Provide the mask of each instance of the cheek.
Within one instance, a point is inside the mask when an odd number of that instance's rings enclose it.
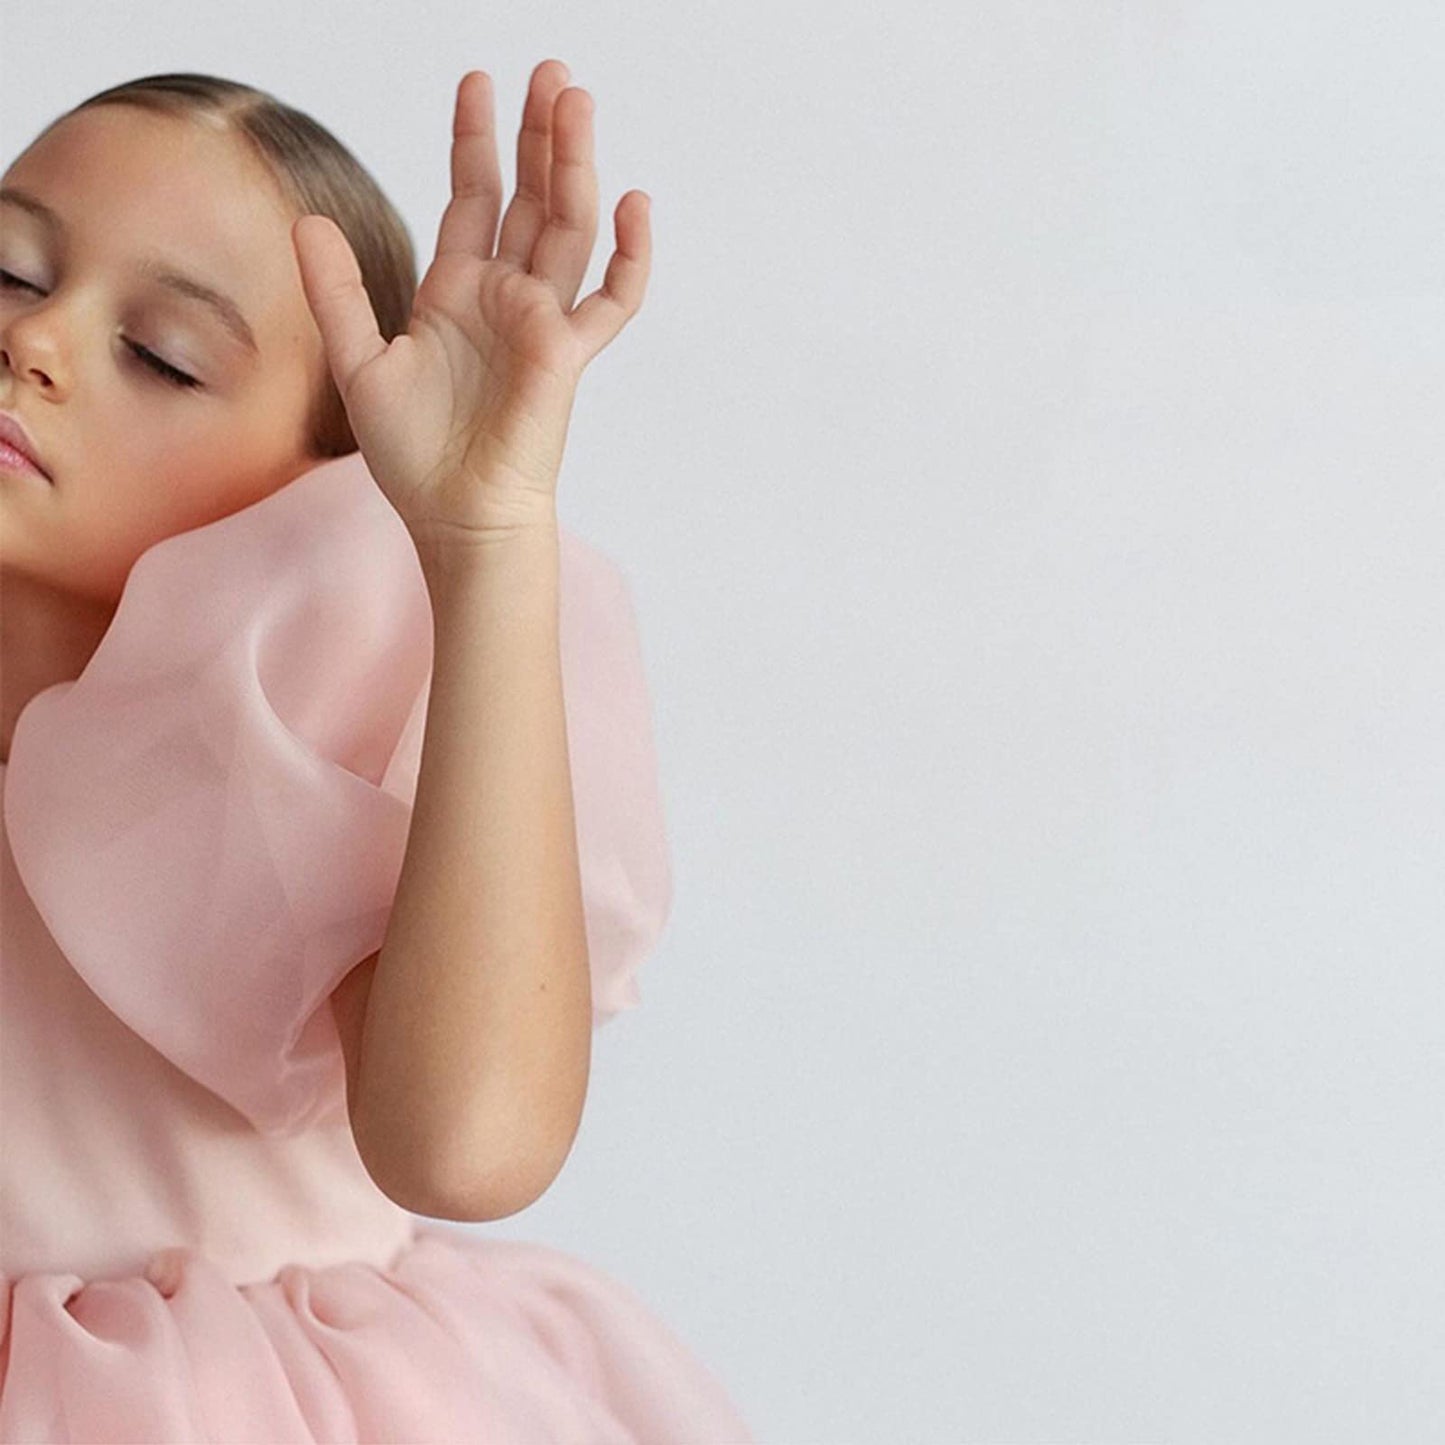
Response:
[[[111,454],[81,478],[70,477],[57,489],[52,540],[57,553],[55,564],[65,568],[77,589],[118,600],[132,565],[147,550],[161,540],[215,520],[227,511],[213,453],[204,458],[192,452],[165,455],[163,460],[152,460],[148,448],[145,456]]]
[[[164,538],[208,524],[259,501],[305,469],[295,454],[295,430],[304,409],[298,398],[281,393],[229,399],[227,405],[148,414],[142,435],[113,428],[114,446],[99,445],[83,477],[64,488],[58,518],[63,533],[94,578],[104,578],[107,586],[119,585],[142,552]]]

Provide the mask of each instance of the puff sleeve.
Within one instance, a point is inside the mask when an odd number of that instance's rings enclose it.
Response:
[[[345,1068],[329,997],[345,973],[381,945],[405,850],[421,754],[433,656],[430,598],[410,534],[357,453],[320,463],[252,506],[153,545],[134,563],[110,626],[79,678],[32,697],[14,726],[4,799],[5,822],[18,873],[58,946],[91,990],[136,1033],[267,1134],[289,1134],[345,1117]],[[634,974],[665,928],[672,885],[641,650],[626,580],[607,556],[560,530],[559,625],[563,686],[596,1027],[641,1001]]]

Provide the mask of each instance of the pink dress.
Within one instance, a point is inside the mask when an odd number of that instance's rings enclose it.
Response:
[[[433,646],[430,600],[410,536],[357,454],[319,464],[251,507],[154,545],[135,563],[112,623],[81,676],[35,695],[17,720],[3,786],[3,913],[0,930],[0,1442],[469,1442],[473,1445],[750,1445],[752,1437],[716,1376],[620,1281],[561,1250],[429,1224],[398,1207],[373,1184],[355,1150],[346,1113],[344,1061],[328,995],[351,967],[380,946],[403,857],[421,749]],[[561,532],[561,653],[596,1025],[640,1002],[634,974],[663,931],[672,889],[641,656],[626,581],[604,554]]]

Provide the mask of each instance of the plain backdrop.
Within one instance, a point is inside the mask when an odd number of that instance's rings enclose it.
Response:
[[[29,5],[5,0],[0,118],[6,164],[59,110],[122,78],[188,68],[250,81],[318,117],[354,149],[406,216],[424,270],[446,199],[451,105],[467,68],[493,75],[508,199],[528,72],[555,55],[593,95],[602,210],[586,294],[602,282],[617,199],[634,185],[653,196],[654,269],[644,309],[583,378],[559,489],[562,522],[613,557],[630,578],[650,681],[677,888],[669,930],[639,977],[644,1004],[599,1033],[583,1128],[561,1177],[532,1209],[479,1229],[567,1248],[628,1282],[715,1370],[767,1445],[980,1442],[1399,1442],[1445,1440],[1445,846],[1445,469],[1445,13],[1439,5],[1132,0],[801,5],[326,3]]]

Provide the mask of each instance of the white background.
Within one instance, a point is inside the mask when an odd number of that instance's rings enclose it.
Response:
[[[1436,4],[1239,3],[669,4],[4,4],[3,162],[58,112],[117,80],[182,68],[248,81],[313,114],[355,150],[406,216],[424,270],[446,199],[451,104],[465,69],[494,76],[508,195],[528,71],[557,55],[595,100],[601,228],[584,295],[602,281],[617,199],[635,185],[653,196],[654,271],[644,309],[583,379],[559,490],[562,522],[620,562],[640,615],[675,862],[674,917],[640,979],[644,1005],[599,1033],[584,1127],[560,1179],[533,1209],[480,1229],[565,1247],[624,1279],[714,1368],[763,1442],[1401,1442],[1445,1439],[1445,984],[1445,642],[1441,559],[1445,538],[1445,12]]]

